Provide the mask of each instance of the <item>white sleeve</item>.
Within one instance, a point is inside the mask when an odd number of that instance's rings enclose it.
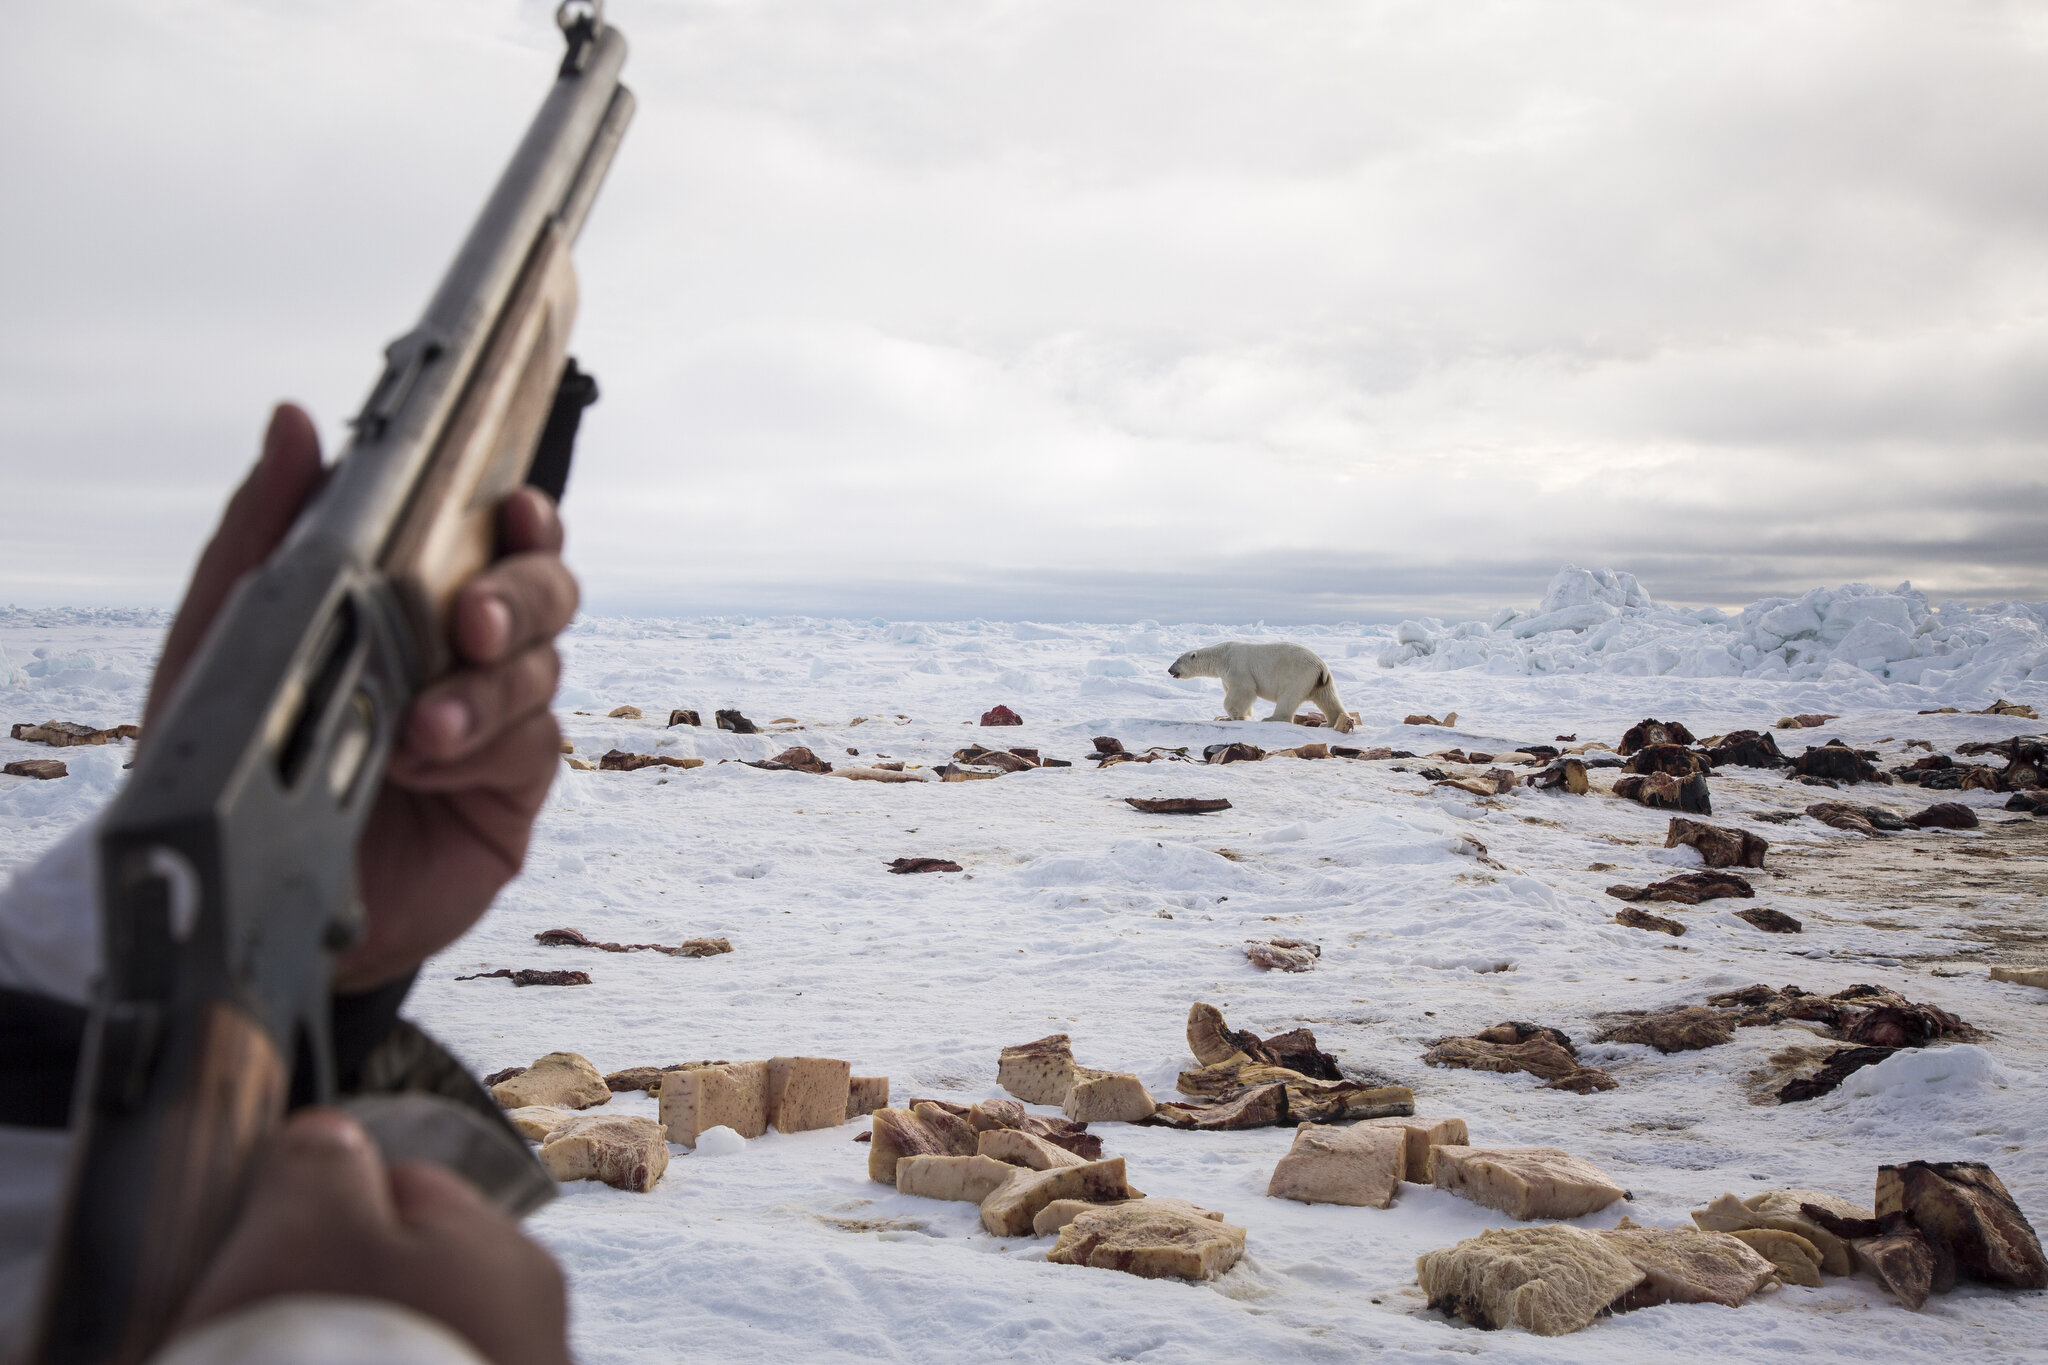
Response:
[[[95,865],[97,821],[88,819],[35,862],[17,870],[0,894],[0,986],[33,992],[86,1006],[100,968],[101,950]]]
[[[42,1278],[43,1255],[56,1215],[56,1204],[66,1176],[71,1135],[65,1130],[47,1130],[0,1126],[0,1361],[10,1361],[25,1350]]]
[[[94,869],[96,821],[87,820],[35,862],[17,870],[0,895],[0,986],[38,993],[81,1005],[87,1004],[99,967],[101,950]],[[28,1329],[41,1276],[42,1254],[52,1226],[68,1160],[69,1132],[0,1126],[0,1360],[12,1358]]]
[[[375,1365],[490,1365],[464,1339],[433,1319],[388,1301],[327,1295],[290,1295],[264,1299],[182,1335],[149,1360],[148,1365]]]

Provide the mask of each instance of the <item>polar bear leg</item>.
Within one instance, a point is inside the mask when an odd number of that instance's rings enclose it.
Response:
[[[1265,719],[1270,721],[1291,723],[1303,702],[1307,699],[1308,693],[1290,688],[1283,689],[1276,700],[1274,712]]]
[[[1224,710],[1227,719],[1238,721],[1249,719],[1256,696],[1255,684],[1248,680],[1237,682],[1226,680],[1224,691]]]
[[[1354,727],[1348,713],[1344,709],[1332,683],[1326,683],[1311,692],[1306,699],[1314,702],[1326,719],[1330,727],[1341,733],[1350,733]]]

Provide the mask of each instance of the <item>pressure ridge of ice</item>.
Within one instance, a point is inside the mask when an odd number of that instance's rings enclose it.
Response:
[[[1875,680],[1918,685],[1947,696],[1971,696],[2024,680],[2048,681],[2048,604],[2005,601],[1974,608],[1950,601],[1936,605],[1908,582],[1888,591],[1861,584],[1813,589],[1797,597],[1763,597],[1732,616],[1718,608],[1684,608],[1656,602],[1631,573],[1566,566],[1557,573],[1535,609],[1504,608],[1488,620],[1448,624],[1435,618],[1404,620],[1392,629],[1389,642],[1369,637],[1349,646],[1351,657],[1372,657],[1382,666],[1441,671],[1476,668],[1494,674],[1605,673],[1638,676],[1721,677],[1860,683]]]

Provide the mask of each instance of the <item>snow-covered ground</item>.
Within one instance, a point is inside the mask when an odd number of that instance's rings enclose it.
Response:
[[[425,970],[410,1011],[481,1071],[573,1049],[602,1067],[795,1053],[843,1056],[906,1096],[990,1097],[999,1047],[1065,1030],[1084,1064],[1135,1071],[1162,1097],[1190,1061],[1182,1029],[1193,1000],[1262,1035],[1306,1023],[1345,1066],[1415,1088],[1419,1113],[1464,1116],[1477,1143],[1555,1145],[1596,1162],[1635,1196],[1582,1222],[1672,1225],[1718,1194],[1807,1185],[1867,1202],[1878,1163],[1916,1158],[1989,1161],[2039,1228],[2048,1228],[2048,993],[1987,980],[1987,963],[2041,964],[2042,828],[1975,792],[1983,829],[1897,836],[1882,847],[1934,870],[1911,884],[1869,872],[1877,846],[1812,822],[1758,822],[1829,795],[1750,769],[1715,774],[1715,816],[1773,841],[1758,900],[1806,922],[1802,936],[1760,934],[1719,903],[1658,910],[1688,923],[1682,940],[1616,926],[1605,885],[1668,876],[1686,851],[1662,848],[1666,816],[1610,798],[1517,791],[1489,802],[1429,786],[1414,762],[1084,763],[1093,735],[1114,735],[1133,751],[1242,739],[1268,747],[1330,739],[1328,732],[1216,719],[1219,685],[1166,677],[1175,653],[1223,638],[1295,638],[1327,658],[1365,746],[1500,749],[1568,734],[1611,742],[1643,716],[1681,720],[1703,735],[1823,710],[1840,721],[1778,736],[1790,750],[1838,736],[1885,752],[2041,731],[2040,722],[1920,710],[2048,701],[2048,639],[2040,606],[1940,607],[1911,593],[1845,589],[1758,604],[1736,616],[1659,607],[1624,575],[1564,573],[1538,606],[1481,622],[1288,628],[729,619],[580,621],[567,639],[561,720],[581,757],[616,748],[704,757],[701,769],[562,773],[523,874],[480,928]],[[915,1200],[867,1180],[860,1125],[758,1140],[732,1156],[677,1155],[651,1196],[576,1185],[532,1221],[573,1277],[576,1345],[585,1360],[1442,1360],[1446,1351],[1505,1361],[2038,1358],[2048,1299],[1965,1288],[1908,1314],[1863,1278],[1768,1292],[1741,1309],[1675,1305],[1628,1314],[1559,1340],[1457,1327],[1426,1311],[1413,1279],[1416,1256],[1510,1220],[1450,1195],[1409,1185],[1389,1211],[1289,1203],[1262,1194],[1290,1132],[1190,1133],[1102,1124],[1106,1148],[1148,1193],[1197,1199],[1250,1230],[1245,1263],[1197,1287],[1043,1263],[1049,1240],[989,1238],[971,1205]],[[1945,1007],[1987,1031],[1981,1045],[1899,1057],[1806,1105],[1751,1104],[1748,1083],[1804,1031],[1745,1028],[1726,1046],[1666,1057],[1638,1046],[1584,1044],[1604,1011],[1661,1007],[1758,981],[1830,991],[1869,981]],[[161,619],[143,614],[0,612],[0,692],[10,719],[136,720]],[[1510,1018],[1563,1027],[1620,1088],[1586,1096],[1537,1088],[1536,1079],[1423,1067],[1427,1042]],[[741,766],[799,742],[834,764],[896,759],[931,768],[972,741],[1034,747],[1077,764],[980,782],[883,785]],[[125,753],[116,747],[64,751],[74,776],[47,784],[0,777],[6,859],[30,858],[114,790]],[[532,935],[559,925],[630,943],[724,934],[737,951],[705,960],[538,947]],[[797,731],[750,736],[661,725],[672,706],[794,720]],[[1279,936],[1323,945],[1313,973],[1261,973],[1241,956],[1244,941]],[[587,969],[591,987],[524,989],[456,974],[531,966]],[[1125,796],[1227,796],[1232,810],[1196,818],[1139,815]],[[957,859],[964,873],[894,877],[886,861],[921,854]],[[1852,793],[1905,811],[1933,798],[1896,786]],[[984,731],[973,722],[998,701],[1023,714],[1022,728]],[[1402,725],[1416,711],[1460,714],[1450,730]],[[8,759],[51,751],[1,740]],[[612,1107],[652,1114],[637,1093]]]

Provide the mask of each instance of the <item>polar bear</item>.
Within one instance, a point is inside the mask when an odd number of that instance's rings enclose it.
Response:
[[[1266,720],[1290,722],[1305,701],[1313,701],[1334,730],[1349,733],[1354,725],[1337,695],[1330,672],[1318,655],[1299,644],[1230,641],[1187,651],[1167,669],[1171,677],[1219,677],[1223,682],[1226,719],[1241,720],[1249,719],[1255,699],[1275,700],[1275,710]]]

